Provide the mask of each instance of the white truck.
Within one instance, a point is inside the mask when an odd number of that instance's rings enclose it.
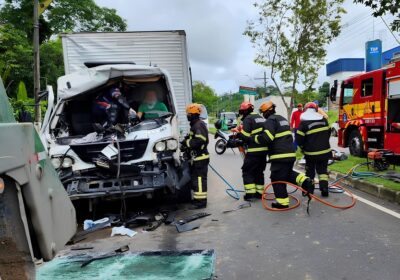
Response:
[[[189,191],[187,185],[189,179],[188,165],[181,155],[179,147],[179,139],[188,128],[184,107],[192,100],[191,78],[184,31],[166,31],[160,32],[88,33],[63,34],[62,38],[66,76],[59,77],[57,87],[57,99],[55,104],[51,88],[49,87],[49,103],[41,131],[41,138],[47,148],[52,162],[71,199],[115,198],[121,195],[132,196],[144,194],[150,198],[157,190],[187,197]],[[149,90],[155,92],[159,101],[165,104],[168,112],[152,111],[152,118],[129,118],[126,108],[120,109],[116,115],[117,123],[105,125],[96,120],[93,109],[100,96],[105,95],[115,88],[119,88],[127,105],[137,111]]]

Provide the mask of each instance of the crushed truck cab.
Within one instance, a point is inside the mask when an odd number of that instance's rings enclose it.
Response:
[[[71,199],[94,198],[105,198],[110,199],[120,197],[122,192],[126,197],[145,194],[150,198],[157,189],[174,195],[179,191],[187,191],[186,187],[187,177],[180,157],[179,142],[180,132],[178,126],[177,104],[168,73],[159,67],[145,66],[129,64],[107,64],[84,69],[59,78],[58,82],[57,103],[49,106],[42,129],[42,138],[52,162]],[[137,111],[149,90],[156,92],[158,100],[167,106],[167,112],[153,112],[151,118],[146,118],[146,112],[142,119],[129,119],[127,110],[122,109],[118,112],[117,125],[102,125],[93,115],[93,107],[100,96],[116,87],[120,88],[123,96],[131,108]]]

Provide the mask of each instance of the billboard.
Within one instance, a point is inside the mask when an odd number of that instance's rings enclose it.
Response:
[[[378,39],[379,40],[375,40],[366,42],[366,71],[372,71],[381,68],[382,64],[382,41]]]

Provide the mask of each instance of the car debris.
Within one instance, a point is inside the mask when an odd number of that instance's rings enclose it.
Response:
[[[127,245],[125,245],[117,249],[112,252],[95,257],[89,259],[82,262],[81,267],[82,268],[88,265],[94,261],[99,260],[100,260],[116,256],[122,253],[129,251],[129,246]]]
[[[135,236],[137,233],[137,232],[127,228],[123,226],[119,226],[121,227],[113,227],[112,230],[111,235],[112,237],[116,235],[125,235],[131,237]]]

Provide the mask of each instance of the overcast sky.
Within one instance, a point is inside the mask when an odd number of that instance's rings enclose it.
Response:
[[[155,30],[171,30],[184,29],[187,34],[190,61],[194,80],[201,80],[212,86],[220,94],[238,90],[239,85],[254,86],[263,82],[255,78],[262,78],[264,69],[253,63],[255,52],[247,37],[242,35],[246,25],[246,21],[256,18],[258,12],[253,6],[254,0],[126,0],[95,0],[99,5],[115,8],[120,16],[127,20],[128,31]],[[352,0],[347,0],[344,5],[347,12],[342,21],[344,25],[342,33],[336,40],[327,47],[328,55],[326,59],[327,62],[343,57],[364,57],[364,49],[365,41],[375,38],[380,38],[383,42],[383,50],[387,50],[397,45],[395,40],[383,23],[381,19],[375,19],[370,15],[371,11],[362,5],[354,4]],[[328,79],[325,75],[325,67],[320,72],[318,84]]]

